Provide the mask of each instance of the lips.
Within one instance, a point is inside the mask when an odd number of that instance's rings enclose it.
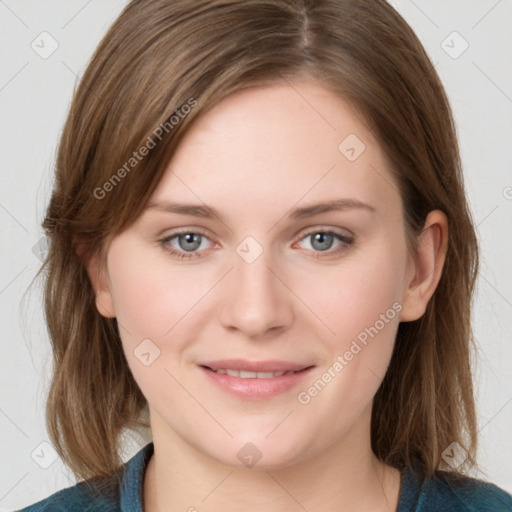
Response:
[[[259,361],[235,360],[218,360],[199,364],[200,368],[208,378],[223,390],[238,397],[252,400],[269,398],[286,391],[297,385],[314,366],[306,364],[282,361]]]

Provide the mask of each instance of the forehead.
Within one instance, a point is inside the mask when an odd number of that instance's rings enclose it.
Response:
[[[200,117],[185,135],[172,158],[168,169],[153,196],[153,200],[171,199],[224,205],[244,211],[250,206],[269,207],[286,206],[291,207],[298,202],[304,203],[344,196],[367,202],[378,200],[384,205],[395,203],[400,199],[380,146],[367,127],[364,119],[347,102],[314,80],[302,80],[246,89],[230,95]]]

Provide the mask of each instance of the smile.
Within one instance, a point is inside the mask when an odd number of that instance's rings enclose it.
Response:
[[[298,385],[314,367],[314,365],[277,361],[224,360],[224,361],[205,362],[198,366],[210,383],[214,384],[219,389],[227,394],[248,400],[259,400],[271,398],[290,390]]]

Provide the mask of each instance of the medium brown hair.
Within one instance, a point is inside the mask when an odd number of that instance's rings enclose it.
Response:
[[[385,152],[404,204],[404,222],[410,241],[420,233],[428,212],[438,208],[447,215],[450,234],[442,277],[424,315],[419,320],[400,324],[390,367],[374,399],[371,433],[373,451],[381,460],[398,468],[414,466],[424,478],[443,468],[442,451],[456,441],[468,451],[468,464],[475,462],[476,426],[470,359],[472,341],[470,308],[478,262],[476,237],[465,196],[454,123],[444,89],[418,38],[397,12],[383,0],[134,0],[126,7],[100,43],[77,88],[60,141],[52,196],[43,225],[51,244],[42,269],[45,273],[45,313],[54,356],[53,375],[47,405],[47,428],[57,451],[79,478],[111,474],[120,464],[120,434],[144,421],[147,404],[130,371],[123,352],[116,320],[100,316],[95,305],[95,294],[84,263],[92,254],[104,255],[110,239],[137,219],[159,182],[178,143],[197,117],[228,95],[243,88],[311,75],[360,111]],[[157,143],[138,161],[129,160],[150,139]],[[168,121],[184,111],[186,105],[195,105],[175,123]]]

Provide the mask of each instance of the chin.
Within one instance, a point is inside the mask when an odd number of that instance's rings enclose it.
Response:
[[[237,436],[227,444],[221,452],[217,450],[209,455],[222,463],[237,468],[246,468],[256,470],[276,470],[288,468],[308,459],[311,454],[311,441],[305,440],[301,441],[297,439],[295,440],[285,436],[277,437],[274,439],[265,439],[265,435],[253,432],[253,435],[241,436]],[[210,446],[208,451],[212,452]]]

